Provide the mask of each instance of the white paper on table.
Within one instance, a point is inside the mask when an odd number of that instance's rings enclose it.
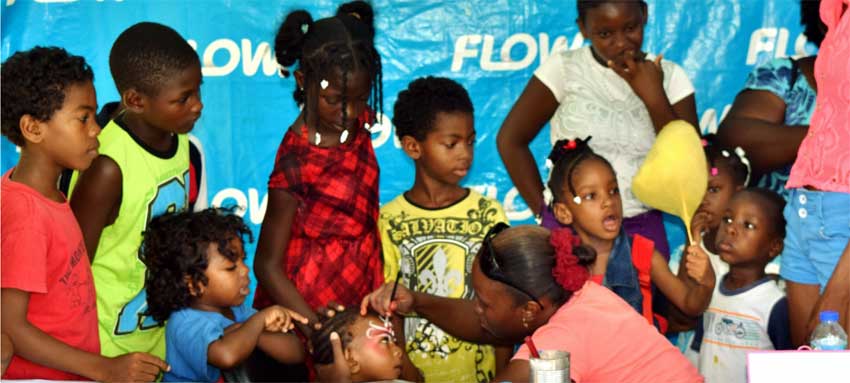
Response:
[[[850,351],[759,351],[747,353],[747,370],[749,383],[820,382],[850,382]]]

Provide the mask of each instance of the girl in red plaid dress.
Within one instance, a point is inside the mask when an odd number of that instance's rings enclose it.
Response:
[[[383,282],[380,243],[377,228],[379,206],[378,183],[379,170],[371,142],[370,126],[374,123],[376,106],[380,107],[382,98],[380,57],[373,45],[374,30],[372,8],[364,2],[358,1],[342,5],[335,16],[316,21],[305,11],[291,12],[280,27],[275,40],[275,54],[279,63],[287,68],[297,63],[294,75],[297,85],[293,98],[303,111],[288,128],[278,150],[274,168],[270,177],[267,210],[260,234],[254,266],[258,284],[254,306],[258,308],[279,304],[297,311],[315,323],[317,318],[314,310],[333,301],[350,307],[359,304],[360,299]]]

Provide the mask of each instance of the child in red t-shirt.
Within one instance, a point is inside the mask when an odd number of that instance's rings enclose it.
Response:
[[[0,233],[2,265],[2,331],[14,346],[14,353],[2,379],[94,380],[103,381],[153,381],[160,371],[169,368],[165,362],[148,354],[136,353],[110,358],[100,356],[95,293],[89,261],[81,231],[65,196],[58,190],[57,182],[62,169],[86,169],[97,155],[99,127],[95,121],[96,101],[92,70],[82,57],[69,55],[63,48],[37,47],[28,51],[15,53],[2,66],[2,134],[21,148],[20,161],[1,178],[2,229]]]

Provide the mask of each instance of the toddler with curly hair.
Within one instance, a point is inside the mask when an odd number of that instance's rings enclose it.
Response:
[[[229,373],[240,374],[240,366],[257,347],[280,362],[288,364],[301,363],[305,358],[299,339],[291,331],[296,321],[307,324],[307,320],[298,313],[274,304],[258,312],[244,302],[249,293],[249,270],[244,261],[243,237],[252,242],[252,234],[241,218],[218,209],[208,209],[200,212],[167,213],[153,219],[145,232],[142,247],[143,260],[147,268],[145,284],[148,298],[148,314],[158,321],[166,321],[166,358],[173,368],[164,375],[163,381],[216,381]]]

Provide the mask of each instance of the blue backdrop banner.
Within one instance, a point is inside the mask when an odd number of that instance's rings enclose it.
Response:
[[[93,68],[99,104],[119,99],[108,69],[108,55],[112,43],[122,30],[140,21],[156,21],[173,27],[195,47],[202,61],[204,113],[192,133],[204,149],[209,205],[236,205],[256,234],[265,214],[268,177],[272,169],[276,148],[299,110],[291,97],[294,78],[282,78],[272,50],[276,28],[290,10],[305,8],[316,18],[331,16],[338,5],[338,1],[194,0],[2,0],[2,59],[37,45],[57,45],[86,58]],[[463,183],[501,201],[513,223],[532,222],[532,216],[509,179],[496,150],[495,137],[501,123],[536,68],[555,50],[576,48],[586,44],[576,26],[576,2],[560,0],[372,0],[376,15],[376,43],[384,62],[384,109],[389,115],[398,92],[416,77],[431,75],[453,78],[468,89],[476,109],[477,138],[474,165]],[[697,106],[703,131],[714,131],[754,65],[772,58],[813,54],[815,49],[801,33],[798,0],[649,0],[649,21],[645,32],[644,51],[662,54],[683,67],[696,87]],[[381,169],[380,200],[384,204],[413,184],[413,162],[400,150],[388,115],[373,130],[373,142]],[[2,142],[2,172],[16,164],[19,150],[4,138]],[[548,128],[534,140],[532,150],[543,170],[543,158],[549,151]],[[249,245],[248,254],[253,255],[253,245]]]

